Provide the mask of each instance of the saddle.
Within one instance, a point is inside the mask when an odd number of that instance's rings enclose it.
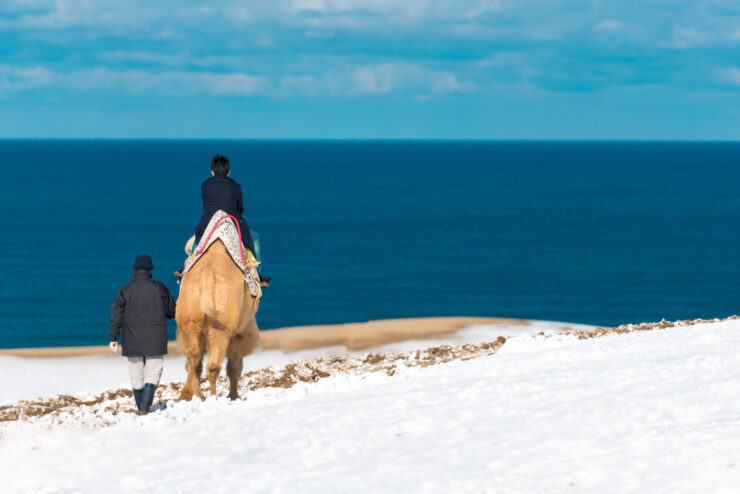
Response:
[[[203,255],[215,242],[220,240],[236,265],[244,274],[244,279],[253,297],[261,297],[261,287],[260,278],[257,270],[258,262],[251,251],[242,242],[238,223],[235,218],[220,209],[211,218],[198,245],[192,247],[182,273],[183,278]]]

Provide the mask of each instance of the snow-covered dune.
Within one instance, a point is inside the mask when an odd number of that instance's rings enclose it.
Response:
[[[649,331],[606,332],[604,337],[586,338],[583,333],[559,335],[557,325],[508,337],[505,343],[483,353],[450,346],[464,357],[425,366],[397,361],[390,372],[342,372],[287,387],[256,387],[243,402],[211,397],[204,402],[172,402],[166,411],[143,417],[120,413],[111,427],[91,428],[61,416],[54,420],[5,422],[0,425],[0,473],[2,492],[574,492],[738,492],[740,472],[740,320],[729,320]],[[253,357],[276,367],[290,357],[274,351]],[[2,357],[2,371],[20,378],[20,370],[12,368],[15,357]],[[483,328],[470,328],[454,335],[477,340]],[[52,373],[58,364],[45,362],[35,364]],[[68,368],[70,377],[83,369]],[[118,381],[125,385],[125,366]],[[394,349],[405,352],[407,342]]]
[[[281,366],[291,361],[329,355],[361,355],[367,352],[400,352],[450,343],[457,344],[474,343],[494,340],[500,336],[506,337],[539,333],[554,334],[565,329],[592,330],[592,326],[553,322],[480,318],[430,318],[389,320],[358,324],[292,328],[263,332],[263,340],[267,341],[269,348],[308,348],[300,351],[260,350],[244,359],[246,371],[272,366]],[[129,378],[125,360],[109,352],[108,346],[94,348],[26,350],[17,353],[35,355],[52,355],[83,354],[77,357],[45,358],[23,358],[0,352],[0,375],[9,377],[0,390],[0,406],[18,400],[58,394],[85,392],[99,392],[107,389],[129,387]],[[186,375],[183,356],[173,346],[171,355],[167,357],[161,382],[184,381]],[[360,351],[349,350],[343,343],[352,344],[357,338],[345,337],[346,327],[350,331],[359,326],[372,332],[385,334],[374,338],[375,345]],[[457,322],[473,322],[474,324],[452,331]],[[425,325],[436,324],[437,332],[425,330]],[[407,324],[416,330],[412,332],[399,325]],[[474,323],[478,321],[492,321],[487,323]],[[338,338],[336,329],[342,333]]]

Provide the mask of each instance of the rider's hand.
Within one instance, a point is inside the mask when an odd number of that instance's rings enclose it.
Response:
[[[116,342],[110,342],[109,346],[110,350],[114,353],[117,353],[118,351],[118,343]]]

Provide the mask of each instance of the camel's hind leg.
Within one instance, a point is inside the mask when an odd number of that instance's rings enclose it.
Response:
[[[224,359],[227,351],[229,341],[229,337],[226,330],[219,324],[211,324],[208,329],[209,351],[208,362],[206,368],[206,372],[210,387],[210,394],[216,396],[216,383],[222,368]]]
[[[186,363],[187,379],[181,391],[179,400],[191,400],[194,395],[198,397],[202,400],[204,399],[200,386],[200,377],[202,373],[203,361],[203,356],[206,346],[205,337],[199,325],[192,324],[178,330],[178,338],[181,349],[186,357]]]
[[[254,317],[248,325],[245,331],[233,336],[229,343],[227,354],[228,359],[227,364],[227,376],[229,377],[230,387],[229,398],[235,400],[239,398],[238,389],[239,381],[243,367],[243,360],[245,356],[251,353],[257,345],[259,336],[258,329]]]
[[[229,397],[231,400],[235,400],[239,398],[238,389],[239,380],[243,367],[243,360],[244,356],[241,350],[244,339],[243,335],[240,334],[235,336],[231,339],[227,353],[227,357],[228,357],[226,370],[230,384]]]

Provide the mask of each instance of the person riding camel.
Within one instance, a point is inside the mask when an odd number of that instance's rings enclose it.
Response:
[[[211,177],[204,181],[201,187],[201,193],[203,204],[203,214],[195,230],[195,238],[194,245],[198,245],[209,222],[215,213],[221,210],[237,219],[243,245],[250,250],[257,260],[260,261],[260,247],[258,237],[253,239],[251,230],[243,217],[244,205],[241,187],[237,182],[230,178],[230,163],[228,157],[217,155],[211,159]],[[271,278],[260,275],[260,281],[266,285]],[[182,278],[182,272],[174,272],[178,278]]]

